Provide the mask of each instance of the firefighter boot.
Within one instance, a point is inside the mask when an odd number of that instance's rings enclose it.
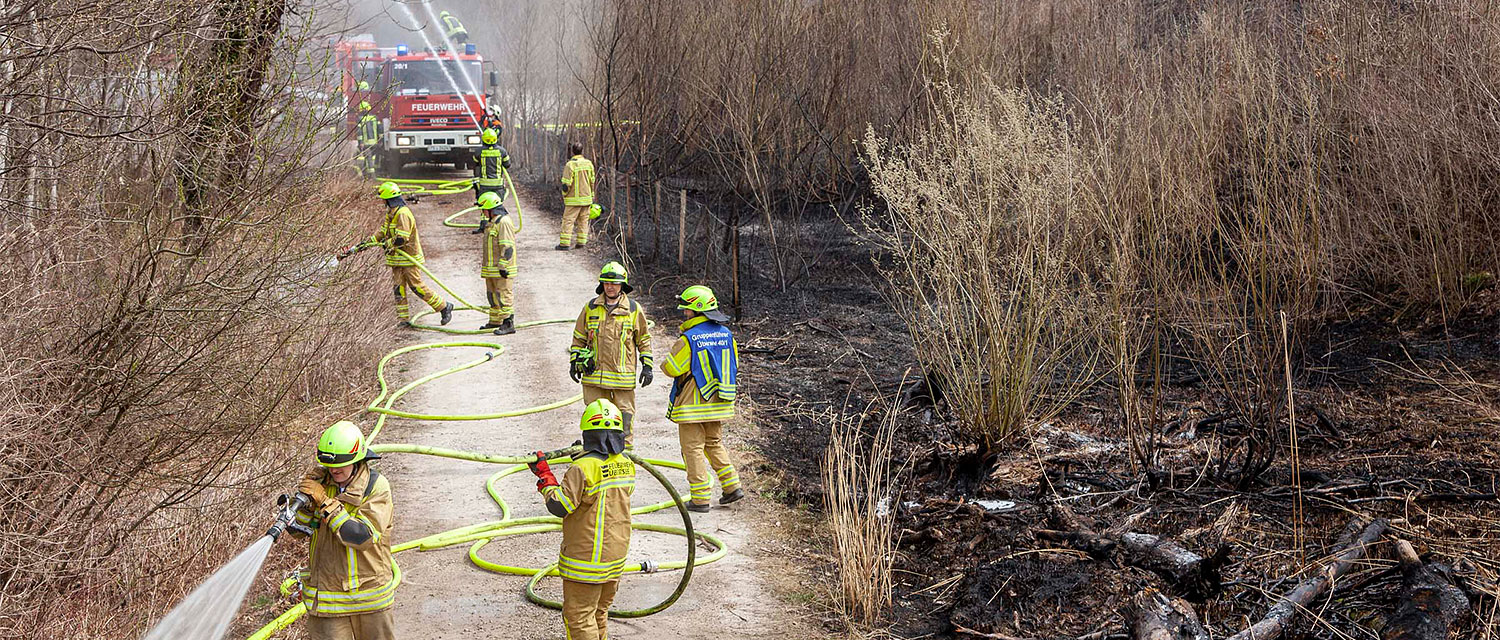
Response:
[[[707,513],[711,511],[711,506],[705,503],[703,504],[692,502],[688,502],[686,505],[686,510],[697,513]]]
[[[453,302],[447,302],[440,312],[440,325],[446,325],[451,321],[454,308]]]
[[[508,317],[494,329],[494,335],[508,335],[516,332],[513,321],[513,317]]]
[[[721,505],[727,505],[740,500],[746,497],[742,488],[737,488],[730,492],[721,496],[719,503]]]

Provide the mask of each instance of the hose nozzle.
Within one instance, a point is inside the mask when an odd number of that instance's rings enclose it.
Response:
[[[273,523],[265,535],[272,537],[273,541],[278,539],[283,532],[288,529],[308,535],[312,532],[305,527],[295,522],[296,512],[308,503],[309,497],[301,493],[291,495],[283,494],[278,498],[277,505],[279,509]]]

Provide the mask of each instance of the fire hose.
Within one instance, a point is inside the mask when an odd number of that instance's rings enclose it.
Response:
[[[497,486],[501,479],[527,469],[527,464],[538,460],[538,455],[498,455],[411,444],[370,444],[370,452],[428,455],[482,463],[509,465],[488,477],[485,489],[500,511],[500,518],[418,538],[391,547],[393,553],[416,549],[424,551],[470,543],[468,557],[475,566],[497,573],[530,576],[524,592],[529,602],[559,610],[563,603],[540,596],[536,588],[546,577],[559,575],[556,562],[543,567],[520,567],[493,562],[481,557],[480,551],[495,538],[560,531],[563,519],[551,515],[515,518]],[[377,361],[376,372],[380,390],[365,410],[379,415],[366,440],[373,443],[390,416],[421,420],[448,421],[483,420],[527,415],[565,407],[582,400],[581,394],[536,406],[474,414],[448,415],[408,412],[393,408],[395,403],[409,392],[433,380],[491,362],[505,351],[502,344],[476,341],[412,345],[393,350]],[[610,610],[609,615],[616,618],[638,618],[660,612],[675,603],[685,591],[695,567],[717,561],[727,553],[727,545],[715,535],[694,531],[691,517],[678,490],[658,467],[685,470],[683,462],[643,458],[628,450],[624,454],[664,486],[671,499],[631,509],[632,516],[651,513],[675,506],[683,521],[683,527],[633,522],[632,530],[682,535],[687,543],[686,559],[661,562],[645,559],[625,566],[624,573],[650,573],[679,569],[683,572],[673,593],[655,605],[637,610]],[[392,391],[386,376],[387,365],[394,359],[421,349],[484,348],[484,356],[418,378]],[[309,533],[292,519],[302,496],[282,496],[277,517],[268,534],[276,537],[285,529]],[[252,634],[247,640],[267,640],[306,613],[306,603],[298,603]],[[424,274],[468,310],[487,311],[464,300],[421,263],[412,260]],[[550,462],[567,463],[582,450],[578,445],[542,453],[542,457]],[[413,318],[413,327],[455,334],[477,334],[489,331],[451,329],[414,322],[430,312]],[[516,324],[517,330],[574,321],[569,317]],[[289,597],[296,585],[296,575],[281,583],[281,593]],[[714,551],[701,558],[696,550],[699,540],[711,546]],[[448,226],[478,226],[447,222],[473,209],[466,209],[444,220]],[[401,580],[401,569],[393,562],[395,583]]]

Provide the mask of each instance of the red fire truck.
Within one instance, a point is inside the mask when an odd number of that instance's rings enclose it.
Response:
[[[405,164],[416,162],[451,163],[460,169],[467,169],[481,144],[477,119],[483,119],[489,106],[483,80],[485,63],[471,42],[455,53],[443,50],[412,51],[405,45],[388,48],[378,47],[369,36],[362,36],[337,44],[336,57],[342,76],[342,88],[349,106],[348,124],[351,137],[359,117],[358,104],[367,100],[382,125],[377,152],[382,175],[397,175]],[[494,86],[496,75],[492,70],[488,75],[490,90]]]

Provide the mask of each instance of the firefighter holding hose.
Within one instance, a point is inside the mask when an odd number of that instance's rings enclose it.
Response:
[[[367,248],[379,246],[386,250],[386,263],[392,270],[394,285],[393,289],[399,324],[405,327],[411,327],[408,292],[414,292],[434,310],[440,313],[440,324],[445,325],[451,321],[454,305],[437,296],[423,283],[418,266],[423,263],[423,253],[414,215],[406,204],[399,186],[392,182],[384,182],[377,187],[377,194],[387,205],[387,217],[379,229],[366,241],[346,248],[338,257],[342,259]]]
[[[599,640],[609,637],[606,630],[608,615],[628,554],[632,530],[631,499],[635,485],[635,464],[622,454],[625,448],[622,414],[609,400],[599,399],[587,406],[580,420],[583,453],[576,457],[560,483],[538,451],[538,460],[530,465],[549,512],[562,519],[563,539],[558,560],[558,570],[563,580],[563,616],[568,640]]]
[[[476,201],[486,193],[495,193],[503,203],[505,197],[505,173],[511,163],[510,157],[504,147],[498,144],[500,130],[496,128],[485,128],[481,134],[482,145],[479,152],[474,158],[474,186]]]
[[[708,512],[713,481],[708,472],[711,468],[721,487],[720,505],[726,505],[738,501],[745,495],[737,472],[721,442],[722,424],[733,417],[737,386],[737,344],[731,331],[724,325],[729,319],[720,311],[714,292],[708,286],[694,285],[685,289],[679,297],[677,308],[682,311],[681,336],[661,366],[663,372],[674,379],[669,402],[668,418],[678,424],[681,452],[686,467],[691,499],[686,508],[695,512]]]
[[[494,335],[507,335],[515,333],[513,318],[513,294],[512,279],[516,277],[517,267],[515,239],[516,227],[508,213],[501,205],[500,197],[492,192],[485,192],[480,196],[478,205],[483,215],[481,227],[484,234],[481,274],[486,286],[486,295],[489,306],[489,321],[479,329],[484,330],[494,329]]]
[[[570,350],[570,377],[576,382],[581,382],[583,401],[587,404],[599,399],[608,399],[621,412],[626,446],[633,446],[633,424],[636,385],[649,386],[653,379],[653,364],[647,316],[640,304],[627,296],[632,290],[625,267],[616,261],[603,265],[596,290],[597,297],[584,306],[576,320]]]
[[[307,568],[299,575],[303,602],[307,608],[307,636],[312,640],[390,640],[396,637],[391,608],[398,579],[389,541],[393,524],[393,502],[389,481],[369,464],[379,456],[369,455],[361,429],[349,421],[339,421],[323,432],[316,446],[317,465],[301,481],[297,490],[308,497],[306,506],[297,512],[296,522],[312,530]]]

